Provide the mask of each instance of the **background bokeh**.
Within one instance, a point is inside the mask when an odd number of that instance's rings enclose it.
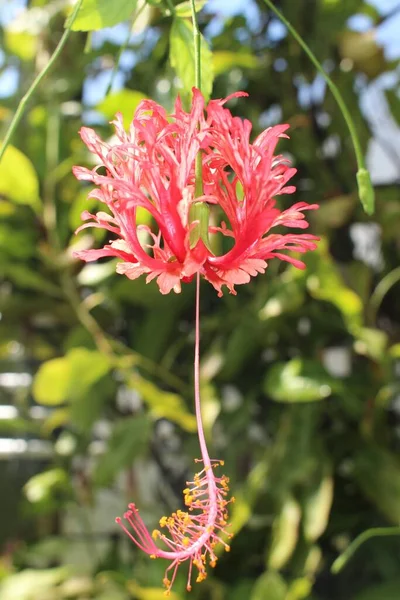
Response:
[[[212,456],[223,458],[236,502],[232,509],[233,544],[206,581],[192,590],[192,600],[399,600],[400,534],[368,540],[337,575],[331,572],[333,562],[359,534],[371,528],[400,526],[400,264],[400,103],[399,99],[400,5],[396,0],[281,0],[276,3],[309,44],[341,90],[353,116],[375,184],[377,204],[375,215],[367,218],[356,195],[354,154],[344,120],[323,80],[294,40],[260,0],[210,0],[200,15],[201,29],[213,48],[215,98],[243,89],[251,96],[229,103],[233,113],[253,120],[255,133],[279,121],[291,124],[290,139],[280,144],[298,169],[296,201],[318,202],[322,208],[310,216],[313,231],[322,237],[318,251],[308,254],[304,273],[274,260],[265,275],[238,289],[238,295],[218,298],[211,286],[202,285],[202,392],[207,436]],[[168,61],[170,21],[153,2],[142,6],[130,37],[128,23],[89,34],[74,31],[55,67],[32,98],[0,169],[0,600],[161,600],[164,563],[144,556],[118,531],[113,519],[135,498],[149,527],[182,504],[182,492],[198,452],[192,401],[194,289],[190,284],[178,295],[160,296],[157,286],[116,276],[114,260],[84,265],[72,258],[72,250],[103,243],[104,234],[96,229],[74,236],[82,210],[96,208],[85,187],[71,176],[71,166],[91,162],[77,133],[82,123],[92,125],[104,137],[112,135],[108,121],[119,109],[128,123],[139,100],[147,95],[171,109],[180,85]],[[0,5],[0,119],[3,132],[34,75],[46,64],[63,31],[67,3],[57,0],[4,0]],[[184,566],[170,598],[186,599]]]

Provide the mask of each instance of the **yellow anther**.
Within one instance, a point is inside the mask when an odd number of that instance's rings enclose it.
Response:
[[[189,545],[190,541],[190,539],[186,537],[184,537],[182,541],[182,543],[186,548]]]
[[[211,568],[215,568],[216,566],[216,558],[215,560],[211,560],[209,564],[210,564]]]
[[[225,551],[228,552],[230,552],[230,548],[231,549],[229,545],[226,545],[225,547]]]
[[[151,559],[156,559],[157,558],[156,555],[152,554],[150,556]]]
[[[155,529],[156,530],[153,530],[152,534],[152,538],[155,540],[159,538],[161,534],[160,531]]]
[[[166,516],[162,516],[159,522],[159,523],[161,527],[165,527],[167,525],[168,519]]]

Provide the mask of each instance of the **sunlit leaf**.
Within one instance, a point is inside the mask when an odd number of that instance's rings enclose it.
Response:
[[[267,564],[270,569],[277,570],[281,569],[287,562],[290,558],[294,550],[297,543],[299,532],[299,526],[301,515],[301,510],[299,505],[292,497],[288,497],[284,502],[280,512],[277,516],[273,525],[272,540],[267,559]]]
[[[111,27],[131,17],[137,5],[137,0],[114,0],[111,2],[108,0],[84,0],[76,18],[71,27],[73,31],[89,31],[98,30],[107,27]],[[69,27],[69,21],[68,19],[65,26]]]
[[[40,207],[39,192],[39,181],[35,170],[30,160],[19,150],[16,147],[9,145],[0,163],[0,194],[13,201],[19,204],[29,205],[36,210]]]
[[[123,115],[124,128],[128,129],[133,117],[135,111],[140,102],[146,98],[146,97],[141,91],[124,89],[110,94],[105,97],[96,108],[100,112],[108,119],[113,119],[118,111]]]
[[[256,56],[247,52],[216,51],[212,53],[214,75],[215,77],[236,67],[243,68],[256,68],[259,64]]]
[[[386,359],[386,352],[388,341],[388,337],[386,333],[378,329],[367,328],[363,327],[357,331],[356,340],[354,344],[354,348],[357,353],[367,356],[374,360],[379,361]]]
[[[70,489],[70,480],[66,471],[60,468],[54,468],[32,476],[24,486],[24,492],[26,497],[31,504],[46,504],[52,502],[53,499],[62,492],[68,492]]]
[[[304,501],[303,514],[303,528],[305,539],[310,542],[314,542],[322,535],[326,528],[328,521],[333,499],[333,480],[332,475],[328,474],[323,477],[307,491]]]
[[[75,598],[90,597],[95,591],[95,587],[92,577],[82,575],[69,578],[61,584],[60,588],[60,592],[63,598]]]
[[[182,17],[190,17],[192,13],[191,10],[191,2],[190,0],[186,0],[176,6],[176,12],[177,16]],[[195,0],[195,6],[196,12],[199,12],[206,4],[207,0]]]
[[[110,369],[109,359],[97,351],[91,351],[84,348],[74,348],[63,357],[50,360],[41,365],[35,377],[33,385],[33,393],[36,401],[41,404],[48,405],[58,405],[68,401],[74,401],[78,399],[83,399],[90,387],[105,375]]]
[[[272,287],[269,297],[266,303],[259,312],[259,316],[261,320],[265,320],[277,317],[288,312],[296,311],[303,303],[305,298],[304,290],[297,280],[289,281],[287,277],[281,277],[279,288],[278,286]]]
[[[64,580],[68,575],[68,569],[64,567],[59,567],[52,569],[38,570],[26,569],[18,573],[11,575],[0,584],[0,594],[1,600],[37,600]]]
[[[8,28],[5,30],[4,37],[5,45],[10,52],[19,58],[25,61],[29,61],[33,59],[37,51],[38,37],[26,31],[18,31]]]
[[[182,83],[184,90],[187,94],[191,94],[192,87],[195,87],[195,62],[193,38],[193,28],[190,21],[177,17],[173,21],[170,34],[170,61]],[[210,98],[213,83],[212,62],[212,54],[205,39],[201,35],[201,90],[206,100]]]
[[[160,389],[153,383],[142,378],[137,375],[133,375],[130,379],[130,386],[138,392],[150,410],[151,414],[156,418],[165,418],[177,424],[185,430],[191,432],[196,431],[196,422],[194,414],[189,412],[181,396],[175,393],[165,391]]]
[[[311,402],[321,400],[331,395],[333,389],[336,385],[335,381],[328,374],[319,362],[299,359],[293,359],[286,363],[278,363],[273,365],[268,372],[264,384],[265,393],[277,402]]]

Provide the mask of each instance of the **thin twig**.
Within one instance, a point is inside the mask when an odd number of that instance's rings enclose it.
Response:
[[[400,536],[400,527],[382,527],[380,528],[372,528],[364,532],[357,537],[340,556],[336,559],[332,565],[331,570],[335,574],[339,573],[349,560],[363,543],[375,537]]]
[[[83,0],[78,0],[68,22],[68,25],[63,34],[57,46],[47,64],[37,76],[34,80],[26,93],[20,101],[17,109],[6,133],[0,149],[0,162],[23,115],[30,99],[42,81],[51,69],[62,51],[63,48],[67,41],[71,31],[71,28],[75,20]]]

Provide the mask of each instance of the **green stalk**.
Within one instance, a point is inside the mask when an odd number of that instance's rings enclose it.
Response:
[[[381,281],[379,282],[371,295],[369,302],[369,318],[372,325],[375,323],[377,314],[380,306],[385,296],[389,291],[392,287],[400,281],[400,267],[396,267],[381,279]]]
[[[71,31],[71,28],[76,18],[83,0],[78,0],[68,21],[68,25],[63,34],[57,46],[47,64],[37,76],[34,80],[26,93],[20,101],[17,109],[6,133],[0,149],[0,162],[12,137],[25,111],[27,104],[41,82],[51,69],[62,51],[67,41]]]
[[[360,534],[334,562],[331,567],[331,572],[335,574],[339,573],[360,546],[370,539],[376,537],[400,536],[400,527],[393,526],[395,527],[388,527],[372,528]]]
[[[208,231],[210,208],[205,202],[197,202],[191,205],[189,217],[191,222],[196,221],[200,223],[191,231],[190,238],[190,247],[194,248],[200,239],[209,250],[210,246],[208,235]],[[193,30],[194,56],[195,66],[195,87],[201,91],[201,36],[198,23],[195,4],[195,0],[191,0],[191,7]],[[195,167],[195,198],[199,197],[203,195],[202,159],[202,153],[200,149],[196,156]]]
[[[310,48],[296,30],[272,2],[272,0],[264,0],[265,4],[269,7],[285,26],[302,48],[318,71],[324,78],[341,111],[347,125],[352,140],[357,162],[358,170],[356,175],[359,195],[361,202],[366,213],[370,215],[374,213],[374,193],[369,172],[365,165],[364,157],[354,122],[342,96],[338,88],[326,72]]]
[[[195,85],[201,92],[201,36],[199,28],[198,23],[195,4],[195,0],[191,0],[191,6],[193,29],[194,48],[195,62]]]

